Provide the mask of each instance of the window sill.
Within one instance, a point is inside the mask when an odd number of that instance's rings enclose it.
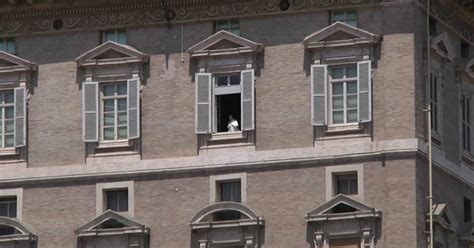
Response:
[[[214,141],[229,140],[244,139],[245,137],[244,133],[242,131],[238,131],[236,132],[231,132],[215,133],[211,134],[210,141]]]
[[[3,149],[0,149],[0,156],[9,156],[18,155],[16,148],[7,148]]]
[[[122,148],[131,147],[128,140],[125,140],[123,141],[104,142],[100,142],[96,149],[101,149],[118,148]]]
[[[464,152],[463,153],[461,156],[461,162],[465,164],[469,167],[473,169],[474,169],[474,156],[468,153]]]
[[[208,148],[206,149],[213,148],[231,147],[240,146],[254,146],[254,131],[237,131],[235,132],[227,132],[208,134],[199,136],[200,142],[200,148]]]
[[[359,125],[359,123],[349,123],[351,124],[335,125],[329,125],[327,131],[325,132],[329,134],[332,133],[349,132],[360,131],[362,130]]]

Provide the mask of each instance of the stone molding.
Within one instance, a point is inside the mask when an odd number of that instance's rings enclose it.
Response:
[[[38,238],[33,232],[31,228],[23,223],[15,219],[0,216],[0,226],[6,226],[14,228],[17,233],[18,231],[18,234],[0,236],[0,247],[2,247],[1,243],[10,242],[14,242],[15,244],[24,242],[28,244],[30,242],[36,242]]]

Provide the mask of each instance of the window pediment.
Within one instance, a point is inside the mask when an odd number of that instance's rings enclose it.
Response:
[[[23,241],[28,242],[33,242],[37,241],[37,236],[33,232],[31,228],[22,223],[15,219],[11,218],[4,217],[0,217],[0,245],[4,242],[19,242]]]
[[[31,62],[14,55],[7,53],[3,51],[0,51],[0,73],[29,72],[36,70],[37,66]]]
[[[351,198],[347,196],[340,194],[308,213],[306,217],[306,221],[309,222],[322,221],[343,219],[348,218],[357,218],[374,217],[376,218],[381,217],[381,212],[374,208],[370,207]]]
[[[255,53],[263,51],[263,45],[244,38],[224,30],[221,30],[198,43],[188,49],[188,53],[190,53],[192,57],[214,56],[231,55],[249,53]]]
[[[135,234],[143,234],[148,235],[150,231],[149,227],[139,223],[132,219],[111,210],[107,210],[106,212],[85,224],[79,228],[75,232],[77,237],[98,236],[110,235]]]
[[[87,66],[114,65],[126,64],[133,63],[144,63],[148,61],[148,55],[147,55],[128,45],[121,44],[111,41],[107,41],[99,46],[88,51],[77,58],[75,60],[80,67]]]
[[[469,76],[470,77],[473,79],[474,79],[474,58],[470,59],[466,64],[464,70]]]
[[[458,224],[454,215],[450,209],[449,209],[447,204],[443,203],[438,203],[440,204],[435,204],[433,208],[433,218],[434,222],[439,224],[442,228],[455,232],[458,226]],[[427,216],[428,218],[428,213]]]
[[[192,219],[190,224],[192,229],[196,229],[209,228],[212,226],[214,228],[219,226],[219,222],[223,222],[223,226],[230,227],[233,222],[236,226],[251,225],[264,225],[264,221],[263,217],[258,216],[254,211],[242,204],[234,202],[218,202],[220,203],[213,204],[199,211]],[[225,211],[231,211],[240,213],[241,218],[233,220],[217,221],[211,216],[219,212],[223,212]]]
[[[440,56],[450,61],[454,60],[455,54],[455,53],[452,45],[446,32],[445,32],[440,35],[432,40],[432,44],[431,46],[434,51]]]
[[[375,44],[379,42],[380,37],[372,33],[355,27],[342,22],[336,22],[314,33],[307,36],[303,41],[306,49],[316,49],[326,47],[335,47],[356,45],[363,44]]]

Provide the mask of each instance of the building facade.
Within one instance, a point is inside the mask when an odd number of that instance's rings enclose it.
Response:
[[[474,248],[473,202],[474,198],[474,7],[471,1],[432,0],[428,29],[425,1],[361,0],[350,1],[254,0],[137,1],[11,0],[0,2],[0,248],[184,248],[391,248],[427,248],[427,216],[431,210],[434,217],[434,247]],[[428,206],[427,105],[432,109],[434,207]]]

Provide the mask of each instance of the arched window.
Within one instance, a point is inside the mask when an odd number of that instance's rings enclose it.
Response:
[[[36,247],[37,241],[37,237],[33,232],[31,228],[22,223],[15,219],[6,217],[0,217],[0,247]]]

